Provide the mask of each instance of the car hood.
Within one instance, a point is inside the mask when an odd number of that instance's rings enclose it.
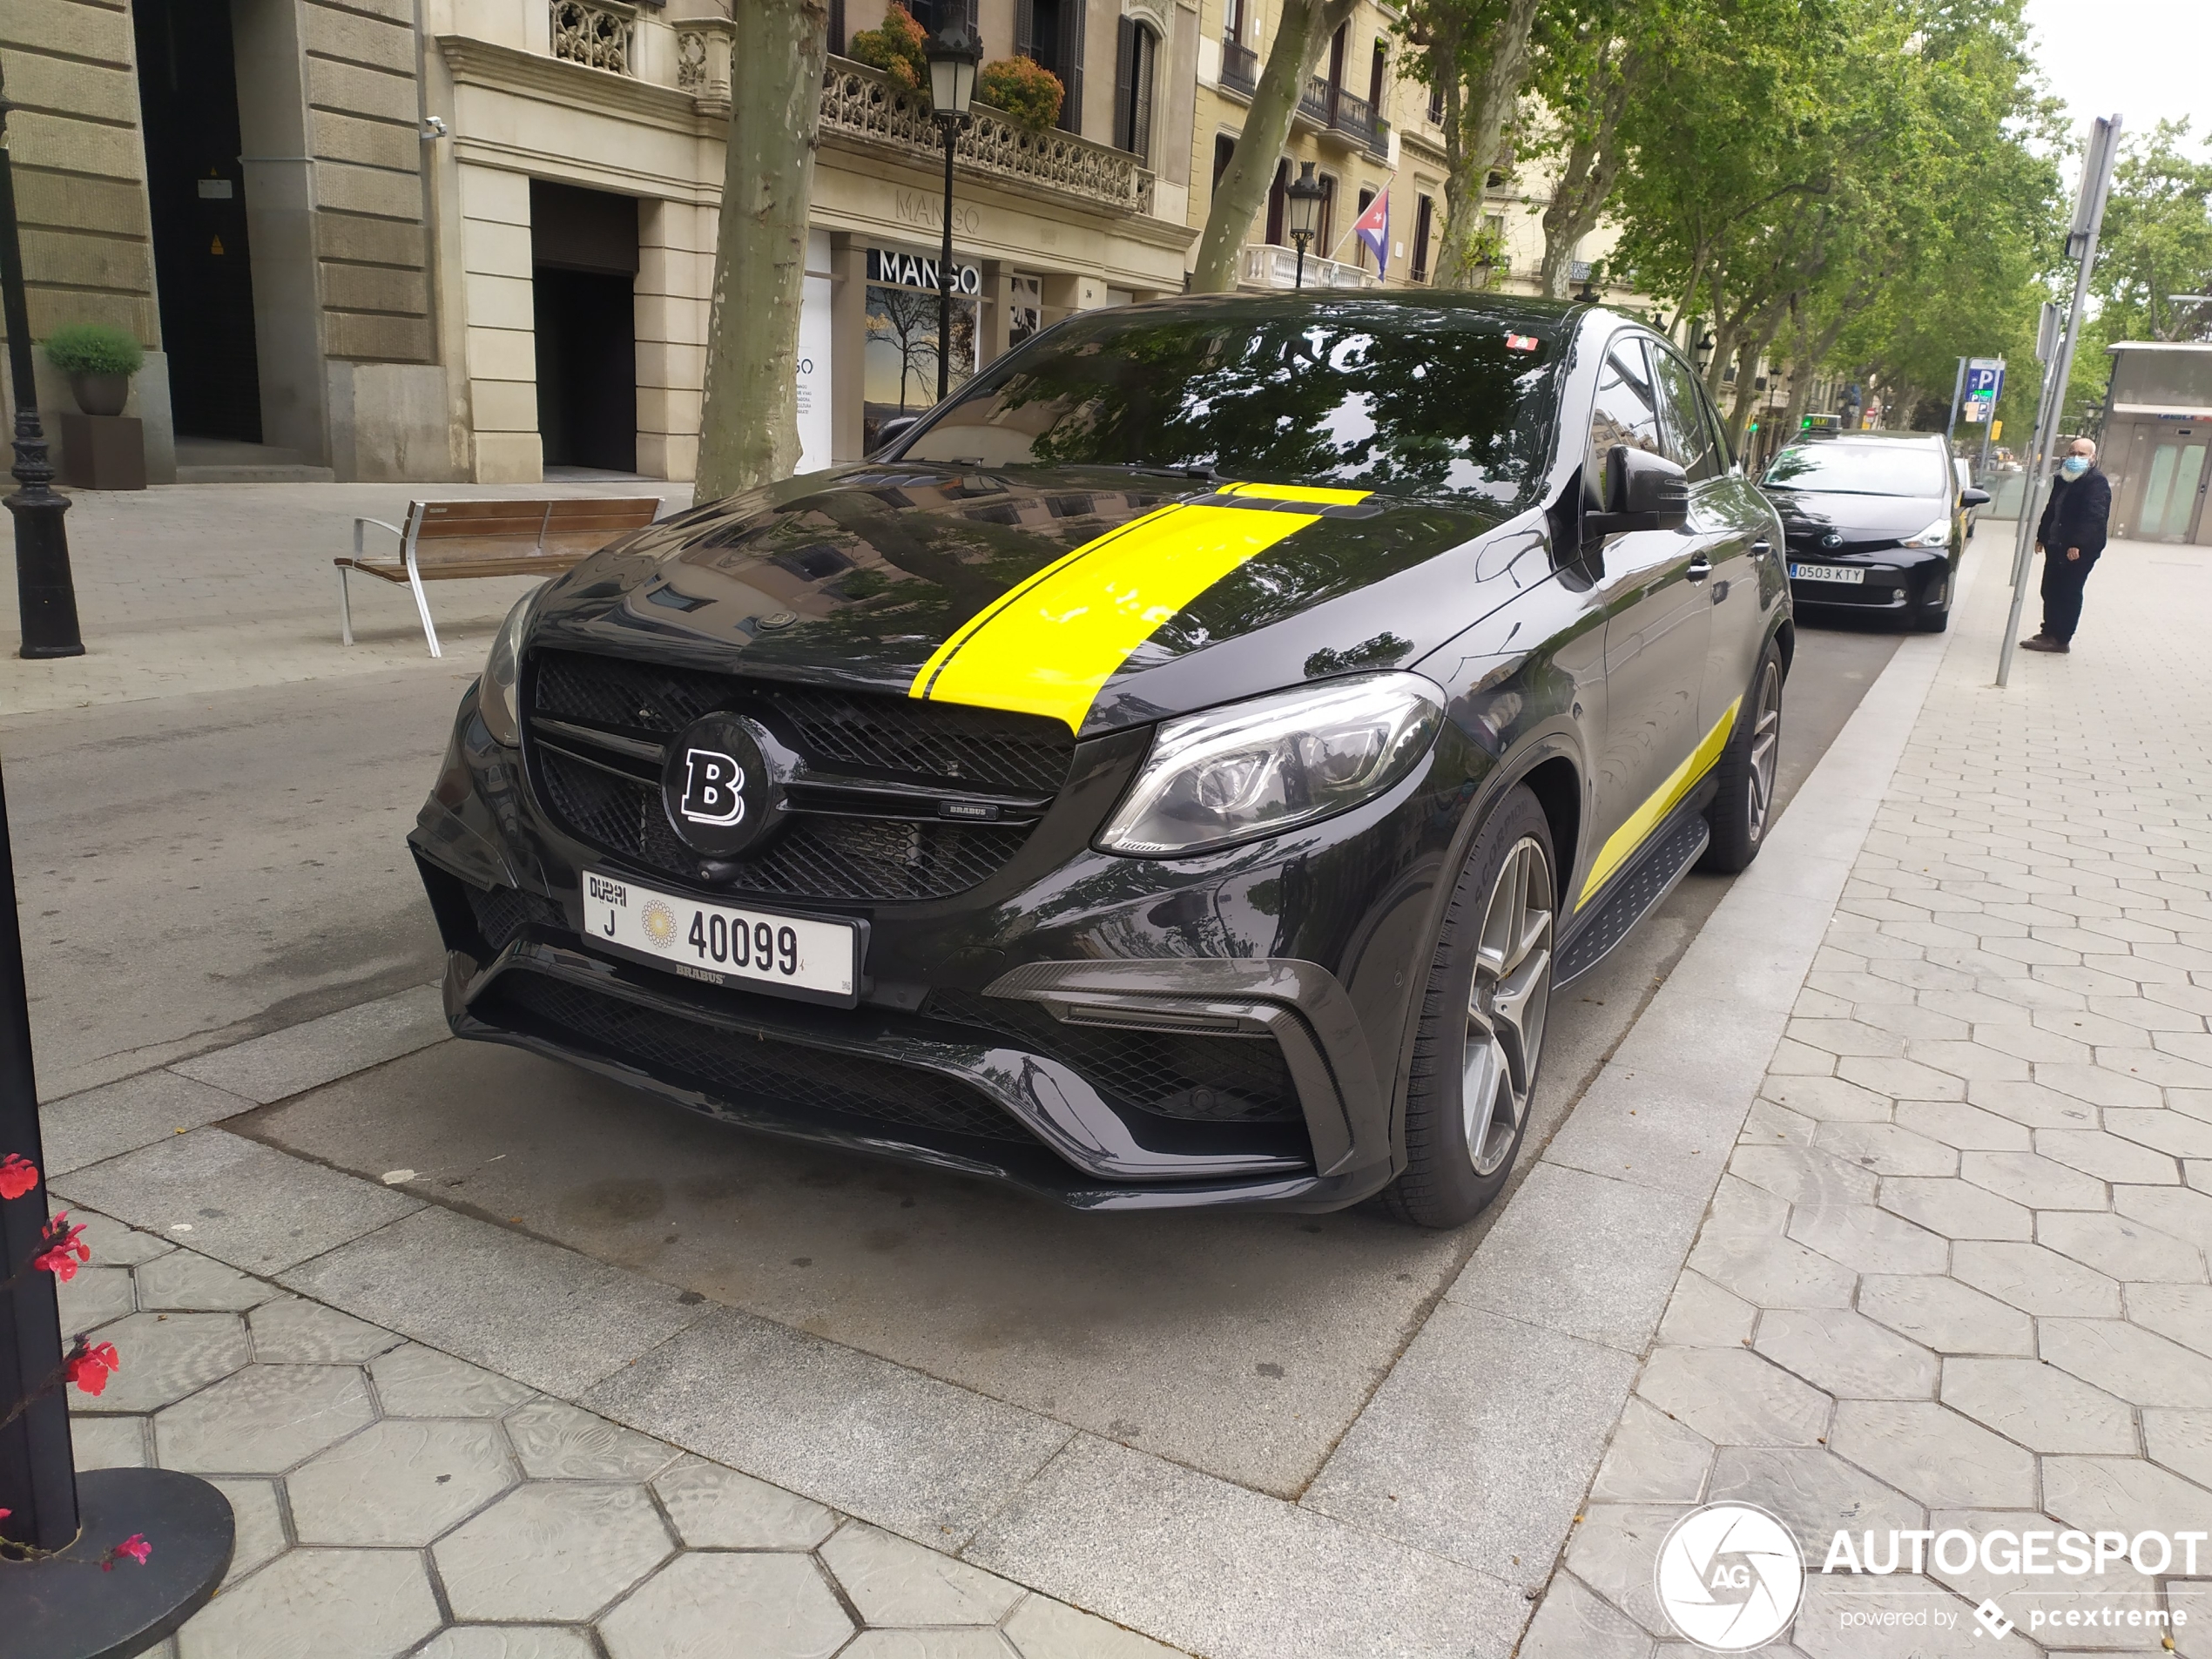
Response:
[[[1085,736],[1335,673],[1412,664],[1515,592],[1542,561],[1500,558],[1497,533],[1521,542],[1540,515],[1378,496],[1101,468],[1022,469],[995,474],[903,462],[817,472],[689,510],[617,543],[555,582],[534,610],[528,649],[579,649],[784,681],[823,684],[1047,715]]]
[[[1944,498],[1774,490],[1764,491],[1781,518],[1789,546],[1797,550],[1841,551],[1893,545],[1948,515],[1949,502]],[[1835,547],[1826,546],[1824,538],[1831,532],[1843,538]]]

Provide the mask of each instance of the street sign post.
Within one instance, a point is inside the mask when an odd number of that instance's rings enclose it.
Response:
[[[1973,475],[1978,484],[1986,477],[1990,447],[1994,435],[1994,410],[2002,391],[2005,374],[2005,359],[1973,359],[1968,365],[1966,382],[1967,408],[1966,419],[1980,425],[1983,435],[1979,453]]]

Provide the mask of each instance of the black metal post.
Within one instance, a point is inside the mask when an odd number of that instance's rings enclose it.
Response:
[[[22,643],[19,654],[26,659],[71,657],[84,654],[64,520],[70,502],[51,488],[54,474],[37,408],[30,333],[6,121],[11,105],[0,91],[0,314],[4,315],[15,405],[14,477],[21,487],[4,502],[14,519]]]
[[[945,150],[945,181],[940,272],[940,326],[938,340],[938,372],[937,401],[941,403],[948,395],[952,297],[954,277],[953,257],[952,218],[954,201],[954,165],[957,118],[940,115],[939,121]]]
[[[1296,260],[1294,281],[1294,290],[1302,291],[1303,280],[1303,270],[1307,239],[1304,233],[1293,233],[1296,245]]]

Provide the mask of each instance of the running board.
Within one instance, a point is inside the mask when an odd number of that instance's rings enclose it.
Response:
[[[1702,813],[1684,817],[1655,840],[1599,900],[1598,907],[1562,950],[1554,979],[1554,987],[1563,987],[1595,968],[1649,913],[1658,906],[1694,866],[1710,841],[1710,828]]]

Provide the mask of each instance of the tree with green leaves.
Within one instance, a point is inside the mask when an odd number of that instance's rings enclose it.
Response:
[[[2174,296],[2212,294],[2212,163],[2188,154],[2188,122],[2163,120],[2150,131],[2125,138],[2109,193],[2092,288],[2101,302],[2109,340],[2212,341],[2212,304]]]
[[[1412,78],[1438,93],[1446,157],[1445,219],[1433,280],[1439,287],[1464,288],[1478,285],[1496,255],[1483,229],[1485,193],[1489,175],[1501,161],[1505,134],[1532,72],[1531,38],[1542,0],[1410,0],[1396,28],[1413,51],[1408,66]]]
[[[1658,62],[1657,37],[1670,30],[1673,12],[1682,3],[1639,3],[1637,0],[1553,0],[1540,11],[1532,37],[1531,89],[1542,101],[1545,117],[1522,153],[1547,159],[1553,170],[1551,197],[1541,217],[1544,246],[1537,279],[1541,293],[1557,299],[1568,293],[1575,250],[1604,217],[1629,157],[1632,134],[1627,117],[1649,96],[1645,81]]]

